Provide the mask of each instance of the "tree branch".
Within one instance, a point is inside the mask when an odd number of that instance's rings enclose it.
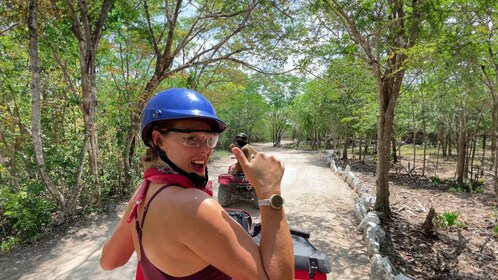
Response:
[[[161,55],[158,45],[158,42],[155,37],[150,18],[150,16],[147,1],[148,0],[143,0],[144,5],[144,9],[148,26],[149,34],[150,34],[154,50],[157,57],[160,57]]]
[[[97,24],[93,33],[92,43],[96,45],[95,49],[96,51],[98,43],[102,32],[104,24],[109,13],[110,8],[112,3],[115,0],[104,0],[104,2],[102,5],[101,11]]]
[[[79,41],[83,41],[84,40],[83,35],[81,31],[81,23],[73,5],[71,1],[70,0],[66,0],[66,5],[67,3],[70,13],[70,14],[73,20],[73,23],[71,28],[73,32]]]

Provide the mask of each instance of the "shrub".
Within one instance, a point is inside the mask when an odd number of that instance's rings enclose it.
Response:
[[[459,214],[459,212],[445,212],[441,215],[437,213],[436,213],[435,217],[436,223],[440,228],[446,228],[454,226],[461,227],[466,226],[461,222],[457,221]]]
[[[470,181],[471,190],[474,192],[481,193],[483,192],[484,188],[484,184],[486,180],[483,178],[478,178],[480,179]]]
[[[8,250],[18,244],[26,241],[33,240],[37,238],[44,233],[44,229],[52,220],[52,214],[56,209],[57,206],[50,197],[47,196],[44,186],[40,182],[32,181],[18,191],[13,191],[4,186],[0,191],[0,208],[4,211],[2,214],[4,218],[3,223],[9,224],[10,231],[1,239],[0,250]]]
[[[464,185],[460,186],[455,183],[457,182],[451,182],[449,190],[452,192],[467,192],[474,193],[472,192],[481,193],[484,191],[484,187],[485,179],[481,178],[477,180],[471,180],[467,182],[464,183]]]
[[[431,176],[431,183],[435,186],[439,185],[439,183],[440,185],[442,181],[441,180],[439,177],[434,175],[435,176]]]

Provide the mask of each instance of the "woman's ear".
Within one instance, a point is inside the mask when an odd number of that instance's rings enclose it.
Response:
[[[155,146],[159,147],[159,149],[162,144],[161,133],[159,131],[155,130],[152,133],[152,140]]]

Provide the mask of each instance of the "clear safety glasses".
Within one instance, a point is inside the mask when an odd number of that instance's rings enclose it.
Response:
[[[205,144],[212,149],[216,146],[219,139],[219,133],[213,132],[209,130],[197,130],[183,129],[169,128],[157,129],[163,135],[169,132],[181,133],[181,137],[179,137],[182,144],[187,147],[194,147],[192,148],[200,147]]]

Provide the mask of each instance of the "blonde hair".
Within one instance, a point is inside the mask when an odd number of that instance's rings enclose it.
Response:
[[[159,153],[154,149],[150,147],[148,147],[145,153],[140,156],[140,159],[143,165],[145,170],[149,168],[158,167],[165,167],[168,165],[159,157]]]

